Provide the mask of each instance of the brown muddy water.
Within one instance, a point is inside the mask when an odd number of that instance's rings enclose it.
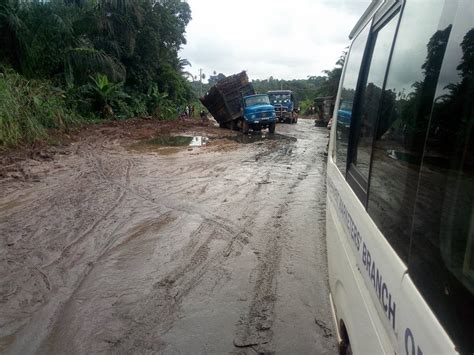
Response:
[[[0,180],[0,352],[8,354],[59,353],[77,354],[90,353],[303,353],[336,354],[336,340],[329,308],[325,235],[325,154],[328,130],[314,127],[311,120],[299,120],[297,125],[277,125],[278,135],[256,134],[248,136],[211,137],[204,146],[189,148],[189,142],[163,155],[149,147],[158,146],[170,149],[169,144],[133,143],[143,149],[132,149],[119,141],[100,142],[86,139],[74,145],[70,153],[58,157],[34,180]]]

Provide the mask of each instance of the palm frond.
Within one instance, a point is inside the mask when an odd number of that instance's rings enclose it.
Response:
[[[58,29],[62,32],[70,36],[74,35],[73,34],[73,28],[72,23],[68,20],[63,18],[57,14],[53,13],[52,13],[50,17],[51,19],[51,24],[55,24]]]
[[[80,47],[76,48],[72,48],[66,52],[66,61],[65,65],[66,71],[66,80],[71,86],[76,80],[83,81],[90,75],[97,73],[104,73],[115,82],[124,80],[126,72],[125,67],[114,58],[105,53],[104,51],[89,47]]]

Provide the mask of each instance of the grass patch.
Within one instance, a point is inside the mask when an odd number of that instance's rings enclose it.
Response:
[[[0,148],[16,146],[22,143],[30,144],[37,140],[44,139],[48,136],[47,131],[50,129],[57,129],[66,132],[74,125],[83,119],[73,111],[67,107],[64,97],[64,93],[60,90],[52,86],[49,82],[41,81],[28,80],[11,70],[6,70],[0,73]]]

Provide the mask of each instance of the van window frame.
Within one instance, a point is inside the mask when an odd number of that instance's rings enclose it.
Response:
[[[372,162],[373,154],[370,155],[369,166],[369,170],[367,179],[360,173],[358,169],[353,163],[354,156],[357,146],[356,127],[359,123],[361,111],[362,90],[366,83],[372,62],[372,54],[377,41],[378,32],[383,28],[399,14],[393,39],[391,45],[383,80],[382,93],[385,89],[387,79],[395,44],[397,39],[400,22],[402,15],[402,3],[395,0],[387,3],[380,8],[373,17],[362,61],[357,84],[353,107],[353,121],[350,129],[346,163],[346,173],[345,178],[349,185],[366,209],[368,205],[368,196],[370,189],[370,179],[372,167]],[[374,133],[379,122],[381,110],[380,104],[374,124]],[[372,152],[375,141],[372,135]]]

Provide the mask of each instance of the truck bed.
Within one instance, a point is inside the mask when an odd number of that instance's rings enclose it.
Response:
[[[200,100],[213,116],[218,123],[225,123],[237,119],[241,114],[241,98],[244,96],[256,94],[252,85],[249,81],[246,72],[242,72],[225,78],[210,88],[210,89]]]

